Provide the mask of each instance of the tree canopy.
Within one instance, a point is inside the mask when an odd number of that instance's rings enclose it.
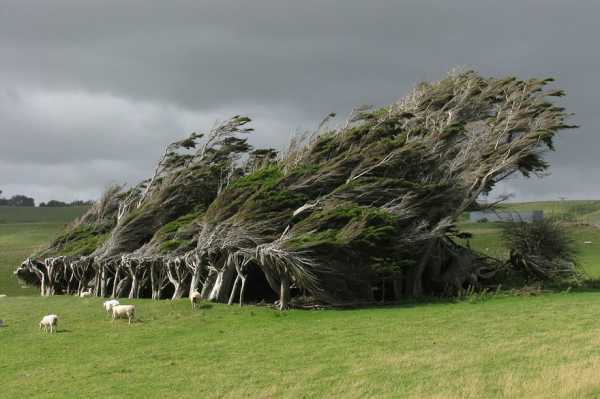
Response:
[[[131,188],[111,187],[97,205],[37,257],[88,256],[97,265],[109,264],[109,274],[118,275],[122,264],[129,264],[129,286],[139,279],[131,263],[151,274],[155,267],[170,272],[186,267],[190,274],[173,280],[188,286],[190,291],[201,288],[203,297],[231,303],[237,294],[243,302],[244,291],[261,284],[269,286],[283,308],[298,295],[328,302],[456,293],[466,285],[475,285],[494,274],[494,261],[457,244],[456,222],[463,212],[477,206],[477,198],[491,191],[500,180],[519,172],[522,176],[541,175],[548,167],[543,154],[552,149],[557,132],[575,127],[566,123],[570,114],[550,100],[565,93],[549,87],[551,79],[486,78],[472,71],[452,73],[440,81],[420,83],[401,100],[382,108],[357,107],[340,127],[329,128],[329,114],[316,132],[294,138],[286,152],[278,153],[272,149],[253,149],[247,142],[249,117],[236,116],[215,126],[206,134],[197,133],[168,145],[151,178]],[[101,266],[94,281],[99,286]]]

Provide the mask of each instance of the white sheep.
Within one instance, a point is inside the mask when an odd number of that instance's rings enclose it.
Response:
[[[118,318],[124,318],[125,316],[128,318],[128,322],[130,325],[133,319],[134,319],[135,311],[135,306],[133,305],[117,305],[112,307],[112,319],[113,321]]]
[[[39,328],[44,331],[47,332],[49,327],[50,333],[53,333],[57,326],[58,320],[58,316],[53,314],[51,315],[47,315],[43,317],[39,324]]]
[[[193,291],[190,295],[189,297],[192,305],[192,308],[195,309],[197,305],[197,303],[199,303],[201,299],[201,294],[197,291]]]
[[[0,298],[4,298],[8,296],[5,294],[0,294]]]
[[[83,298],[87,298],[92,296],[92,291],[90,288],[88,291],[84,291],[80,293],[80,297]]]
[[[110,313],[111,312],[113,307],[118,305],[120,304],[118,300],[112,299],[114,300],[110,300],[103,302],[103,307],[105,308],[106,312]]]

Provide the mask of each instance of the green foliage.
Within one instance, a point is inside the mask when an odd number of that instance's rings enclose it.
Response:
[[[527,277],[548,280],[557,280],[574,277],[580,272],[577,266],[577,248],[567,228],[557,220],[547,219],[528,223],[524,222],[502,223],[502,236],[510,253],[510,263],[518,272],[522,273]]]
[[[171,239],[172,240],[167,240],[160,243],[159,248],[159,252],[162,254],[173,252],[181,249],[188,250],[195,246],[195,241],[191,240]]]
[[[226,189],[230,191],[247,190],[256,190],[260,188],[267,189],[274,187],[281,181],[283,174],[279,167],[275,165],[270,165],[238,179],[231,183]]]
[[[457,71],[436,82],[419,84],[407,96],[384,108],[361,107],[351,114],[344,128],[329,130],[321,125],[317,132],[291,140],[289,151],[279,159],[271,149],[252,150],[245,139],[237,136],[252,130],[245,127],[250,119],[236,116],[212,129],[200,147],[199,134],[169,145],[152,178],[140,184],[130,193],[139,195],[142,206],[129,212],[123,222],[117,224],[99,255],[107,257],[149,248],[164,251],[178,250],[193,239],[181,225],[180,217],[199,210],[208,210],[199,220],[205,240],[207,248],[197,248],[224,268],[224,259],[248,254],[272,244],[298,251],[310,250],[310,268],[330,268],[328,287],[311,292],[313,296],[330,291],[350,297],[366,294],[363,285],[375,274],[419,264],[407,274],[408,295],[438,294],[449,285],[460,288],[487,266],[466,248],[437,244],[461,237],[454,227],[463,212],[471,208],[477,198],[493,189],[498,182],[517,171],[526,176],[543,172],[548,166],[543,157],[545,150],[553,149],[553,139],[559,131],[574,127],[565,124],[569,115],[563,108],[553,105],[549,97],[563,93],[546,87],[548,79],[486,78],[473,71]],[[422,256],[429,244],[436,245],[438,253],[431,258]],[[402,265],[389,259],[403,259]]]
[[[89,255],[94,252],[97,248],[105,242],[108,237],[109,233],[106,229],[98,228],[98,226],[82,225],[68,231],[63,235],[58,237],[52,247],[60,248],[55,252],[58,254],[68,256],[84,256]],[[49,256],[50,252],[43,255]]]
[[[180,230],[181,230],[187,227],[197,219],[204,212],[193,212],[182,216],[162,226],[155,234],[155,238],[171,237]]]
[[[374,271],[381,271],[393,264],[393,268],[400,267],[398,261],[391,261],[394,247],[389,245],[397,231],[397,222],[392,214],[375,208],[365,208],[352,203],[346,202],[313,213],[307,218],[294,226],[295,234],[288,244],[290,248],[300,251],[310,251],[318,253],[326,264],[334,264],[340,260],[336,258],[337,254],[347,251],[355,254],[353,260],[356,264],[361,264]],[[386,261],[381,258],[388,255]]]

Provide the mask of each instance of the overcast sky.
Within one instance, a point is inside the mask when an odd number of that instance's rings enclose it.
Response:
[[[39,200],[95,199],[108,183],[134,183],[148,176],[164,145],[193,131],[204,131],[215,122],[239,113],[250,116],[257,131],[252,144],[282,148],[296,130],[314,128],[329,111],[344,115],[358,104],[384,105],[403,96],[417,81],[438,79],[454,67],[468,67],[492,76],[555,77],[558,85],[568,91],[564,106],[576,114],[571,121],[582,128],[564,133],[550,159],[551,175],[543,179],[512,179],[496,191],[516,193],[515,199],[600,198],[600,137],[595,133],[600,123],[600,38],[600,1],[575,0],[365,1],[281,1],[197,1],[54,1],[0,0],[0,188],[6,196],[25,193]]]

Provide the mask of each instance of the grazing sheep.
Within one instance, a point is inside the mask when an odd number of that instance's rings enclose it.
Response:
[[[113,300],[104,301],[103,306],[105,308],[106,312],[111,313],[113,307],[118,305],[120,304],[118,300],[113,299]]]
[[[5,294],[0,294],[0,298],[4,298],[8,296]]]
[[[128,319],[128,324],[132,324],[131,323],[134,318],[135,310],[135,306],[133,305],[117,305],[112,307],[112,319],[113,321],[118,318],[123,318],[126,316]]]
[[[39,324],[39,328],[44,331],[47,332],[49,327],[50,333],[53,333],[57,327],[58,320],[58,316],[56,315],[47,315],[42,318],[42,319]]]
[[[190,298],[189,296],[192,306],[192,308],[195,309],[197,305],[197,303],[199,303],[201,299],[201,295],[198,291],[194,291],[190,294]]]
[[[80,295],[81,298],[87,298],[92,296],[92,292],[90,288],[88,291],[81,292]]]

